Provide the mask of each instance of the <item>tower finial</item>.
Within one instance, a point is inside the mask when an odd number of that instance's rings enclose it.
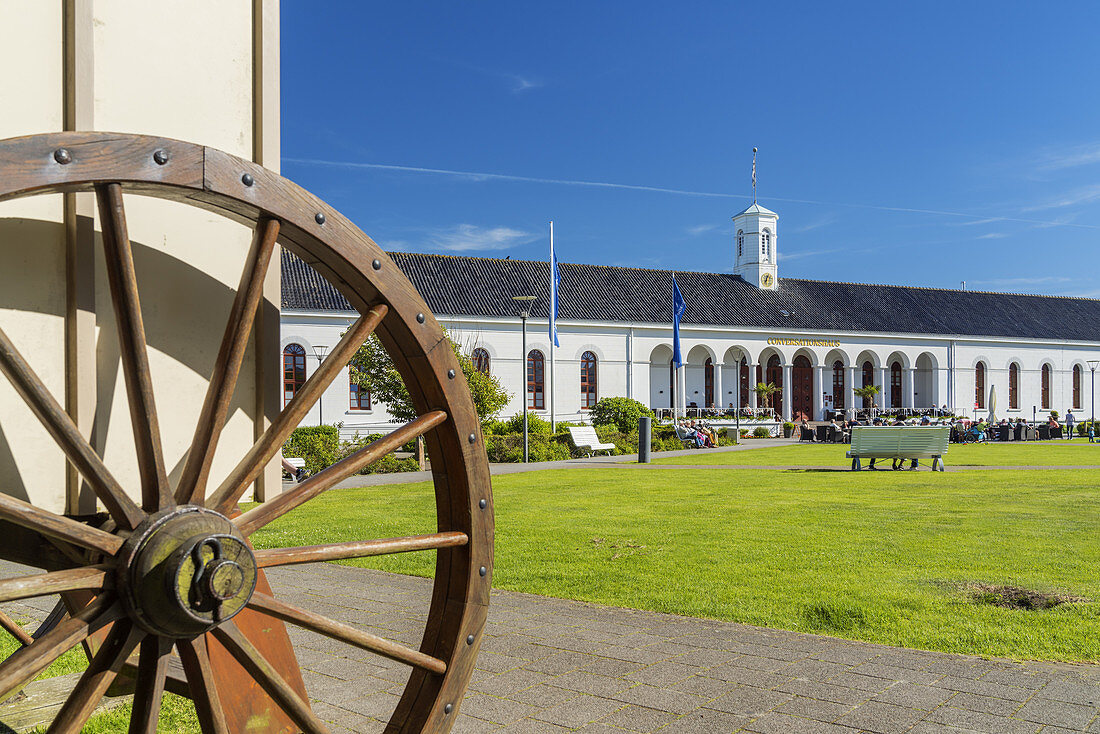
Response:
[[[757,148],[753,147],[752,179],[753,197],[753,203],[756,204],[757,202],[756,183],[756,162]]]

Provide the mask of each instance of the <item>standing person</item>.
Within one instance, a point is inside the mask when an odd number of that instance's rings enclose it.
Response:
[[[1075,419],[1072,413],[1072,409],[1067,409],[1066,416],[1067,435],[1067,439],[1072,439],[1074,430]]]

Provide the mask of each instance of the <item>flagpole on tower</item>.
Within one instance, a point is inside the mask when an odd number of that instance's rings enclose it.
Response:
[[[756,179],[756,166],[757,148],[753,147],[752,177],[753,199],[753,203],[756,204],[757,202]]]

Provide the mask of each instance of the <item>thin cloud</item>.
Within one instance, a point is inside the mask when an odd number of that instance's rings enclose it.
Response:
[[[845,248],[833,248],[835,249],[814,250],[789,253],[779,253],[778,258],[779,261],[787,261],[836,253],[846,251]]]
[[[460,224],[451,228],[436,230],[429,235],[428,240],[436,248],[452,252],[461,252],[495,250],[502,250],[525,244],[535,239],[537,235],[508,227],[485,228],[470,224]]]
[[[702,224],[686,228],[689,235],[697,236],[718,230],[721,225],[715,224]]]
[[[1049,150],[1043,153],[1039,162],[1039,169],[1044,170],[1058,170],[1100,163],[1100,142],[1091,142],[1086,144],[1071,147],[1060,150]]]
[[[1004,233],[992,232],[994,233],[988,233],[978,236],[977,239],[983,240],[994,239],[998,239],[1007,237],[1008,235]]]
[[[1000,217],[990,217],[992,218],[978,219],[970,221],[951,223],[954,226],[964,226],[983,225],[1001,222],[1005,220]]]
[[[1100,185],[1096,184],[1080,188],[1044,203],[1026,208],[1022,211],[1039,211],[1085,204],[1100,200]],[[1072,226],[1083,226],[1081,225],[1068,225]]]
[[[837,217],[833,214],[829,214],[802,226],[793,229],[791,232],[796,233],[805,233],[829,225],[836,221]]]
[[[568,179],[561,179],[400,165],[326,160],[306,158],[286,157],[282,162],[304,165],[331,167],[355,170],[381,170],[450,176],[472,181],[505,181],[625,190],[670,194],[697,197],[746,200],[749,195],[608,182]],[[864,209],[870,210],[957,217],[967,219],[982,219],[986,216],[962,212],[815,200],[769,196],[771,201]],[[1071,223],[1015,217],[1000,217],[1001,221],[1018,222],[1032,224],[1070,227],[1094,230],[1100,229],[1100,225]]]

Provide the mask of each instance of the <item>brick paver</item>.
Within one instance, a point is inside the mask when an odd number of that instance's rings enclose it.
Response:
[[[1100,732],[1100,666],[1016,662],[887,647],[817,636],[494,590],[477,670],[455,720],[455,734],[490,732],[504,734],[660,732],[664,734],[790,733],[853,734],[1021,733]],[[430,597],[430,581],[369,570],[324,564],[270,570],[269,577],[277,596],[376,634],[417,645]],[[291,633],[316,712],[338,732],[380,733],[407,680],[408,670],[401,665],[293,627]],[[48,599],[3,605],[16,618],[40,618],[52,604]]]

